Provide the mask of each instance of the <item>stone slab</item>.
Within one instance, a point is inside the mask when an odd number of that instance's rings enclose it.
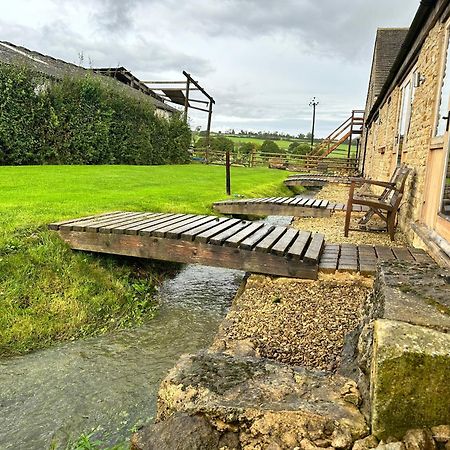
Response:
[[[380,262],[375,287],[380,300],[382,308],[381,318],[395,320],[428,327],[445,332],[450,332],[450,272],[434,264],[404,262],[400,261],[392,261],[388,262]]]
[[[158,396],[158,421],[168,421],[174,414],[183,413],[205,416],[211,425],[222,433],[229,432],[238,433],[241,447],[257,445],[264,449],[275,443],[284,443],[281,448],[295,448],[303,438],[330,446],[333,441],[345,440],[350,442],[367,434],[368,428],[365,420],[358,408],[360,398],[356,383],[346,377],[303,369],[260,358],[234,356],[203,351],[197,354],[183,356],[161,384]]]
[[[385,439],[390,436],[401,438],[408,429],[434,426],[450,422],[450,335],[428,328],[385,319],[377,319],[374,324],[373,348],[371,368],[371,395],[372,433],[378,437]]]

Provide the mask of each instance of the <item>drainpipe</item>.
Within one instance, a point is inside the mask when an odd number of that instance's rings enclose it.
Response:
[[[365,133],[364,138],[365,136],[364,143],[364,147],[362,163],[362,175],[364,178],[365,172],[364,174],[365,168],[365,161],[366,157],[367,141],[368,131],[368,127],[369,126],[365,125]]]

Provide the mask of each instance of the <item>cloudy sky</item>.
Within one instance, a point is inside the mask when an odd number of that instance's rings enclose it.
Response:
[[[318,97],[317,129],[320,136],[326,135],[353,110],[364,106],[375,33],[377,27],[409,26],[420,0],[222,0],[14,0],[0,0],[0,39],[79,64],[79,55],[84,54],[84,66],[125,66],[141,79],[182,79],[182,69],[192,73],[216,100],[213,122],[213,130],[240,129],[281,131],[296,133],[310,131],[311,109],[308,104],[312,96]],[[191,124],[206,127],[206,116],[192,113]]]

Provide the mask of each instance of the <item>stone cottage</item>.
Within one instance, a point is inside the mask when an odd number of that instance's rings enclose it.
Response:
[[[377,33],[365,111],[365,126],[362,138],[363,160],[361,167],[364,176],[380,180],[388,180],[399,163],[405,163],[414,170],[408,180],[399,216],[399,225],[413,245],[424,246],[440,261],[447,263],[450,256],[450,174],[449,162],[450,58],[449,40],[450,36],[450,2],[446,0],[421,0],[417,12],[409,29],[379,29]]]

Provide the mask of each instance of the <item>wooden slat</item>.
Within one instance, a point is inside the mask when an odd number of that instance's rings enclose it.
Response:
[[[286,231],[286,227],[278,226],[276,226],[267,236],[256,245],[255,250],[259,252],[268,252],[272,247],[280,238]]]
[[[118,235],[121,230],[124,234],[131,235],[135,235],[139,233],[139,231],[153,224],[159,223],[163,223],[168,221],[176,215],[174,214],[162,214],[160,217],[148,219],[143,221],[127,227],[123,229],[119,227],[120,228],[116,230]],[[115,229],[112,233],[116,233]]]
[[[216,235],[240,222],[240,220],[236,219],[230,219],[229,221],[216,225],[216,226],[209,229],[203,231],[195,236],[194,240],[198,242],[206,243],[211,238]]]
[[[271,249],[271,253],[273,253],[277,255],[282,256],[286,253],[288,249],[291,245],[297,236],[299,232],[298,230],[291,228],[289,228],[285,233]]]
[[[242,221],[216,235],[210,239],[209,243],[211,244],[218,245],[222,245],[225,240],[229,238],[251,225],[251,221]]]
[[[260,229],[242,241],[239,247],[240,248],[247,250],[251,250],[274,229],[274,226],[264,226],[264,227]]]
[[[324,242],[324,235],[320,233],[314,233],[310,243],[303,258],[304,262],[317,263],[318,261],[323,248]]]
[[[75,222],[79,222],[81,218],[75,218],[57,222],[54,222],[48,225],[48,229],[53,230],[58,230],[61,225],[67,225]],[[115,212],[110,212],[101,214],[88,216],[84,218],[83,219],[83,220],[87,220],[95,218],[101,218],[109,216],[112,216],[121,213],[121,211],[113,211]]]
[[[288,250],[287,255],[294,259],[301,259],[306,249],[311,237],[311,232],[301,231],[297,237]]]
[[[181,237],[182,233],[186,232],[200,226],[202,226],[217,220],[217,218],[213,216],[207,216],[202,218],[198,218],[196,221],[181,225],[177,227],[172,229],[166,233],[166,237],[172,239],[177,239]]]
[[[156,213],[143,219],[138,219],[136,218],[132,223],[128,223],[125,225],[112,225],[111,228],[111,232],[115,234],[122,234],[129,230],[129,229],[133,227],[137,227],[144,224],[148,224],[152,222],[153,221],[161,219],[163,217],[167,216],[167,214],[160,213]]]
[[[218,225],[222,223],[229,221],[233,219],[225,218],[221,218],[217,217],[215,221],[202,224],[196,227],[186,231],[181,234],[181,239],[186,240],[193,240],[196,235],[201,233],[202,232]]]
[[[262,228],[265,224],[261,222],[255,222],[250,225],[239,232],[227,238],[223,245],[234,247],[238,247],[240,243]]]
[[[92,220],[76,222],[71,225],[64,225],[60,226],[60,230],[84,231],[88,228],[98,227],[99,226],[109,224],[124,218],[128,217],[131,213],[124,212],[108,218],[90,219]]]
[[[178,228],[183,225],[187,225],[191,224],[196,221],[200,217],[202,218],[206,216],[201,216],[190,214],[191,215],[186,215],[184,219],[175,223],[170,223],[162,225],[160,228],[154,230],[152,233],[153,236],[161,237],[165,236],[167,232],[173,229]]]
[[[412,247],[411,249],[410,247],[410,251],[416,261],[420,263],[434,263],[434,261],[431,256],[427,254],[424,250]]]
[[[127,216],[119,219],[111,219],[110,221],[104,222],[101,225],[97,224],[88,225],[84,227],[84,231],[89,232],[100,232],[100,228],[110,225],[119,225],[131,223],[134,220],[140,217],[144,217],[142,213],[131,213]]]
[[[390,248],[381,246],[375,246],[376,254],[377,254],[377,258],[383,260],[391,260],[395,259],[395,257]]]
[[[139,213],[138,215],[132,216],[127,217],[127,218],[111,224],[101,225],[103,226],[98,227],[98,232],[103,233],[111,233],[114,229],[121,228],[125,228],[129,226],[132,226],[138,222],[144,219],[149,219],[159,217],[158,214],[151,213],[145,214],[147,213]],[[86,231],[90,231],[88,228]]]
[[[143,236],[150,236],[156,230],[167,225],[177,223],[183,220],[184,220],[185,216],[184,214],[176,214],[169,218],[164,218],[160,220],[157,220],[153,222],[149,225],[144,228],[140,229],[138,233],[139,234]]]
[[[400,247],[396,248],[392,248],[392,250],[396,258],[401,261],[414,261],[414,259],[413,257],[407,248],[403,248]]]

